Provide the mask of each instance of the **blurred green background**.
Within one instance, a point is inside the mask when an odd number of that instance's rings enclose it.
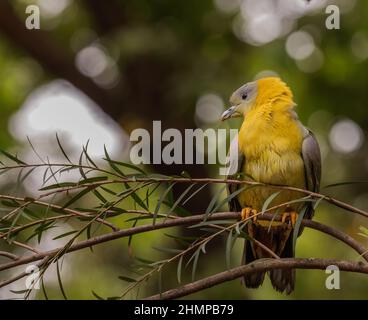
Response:
[[[322,185],[338,182],[367,180],[368,172],[367,144],[368,112],[368,2],[361,0],[311,1],[297,0],[176,0],[109,0],[0,0],[0,148],[19,153],[26,159],[35,159],[26,140],[28,135],[42,155],[57,160],[59,155],[55,147],[55,132],[59,133],[69,153],[76,159],[83,143],[90,139],[90,153],[95,158],[102,158],[104,143],[115,158],[127,161],[129,152],[129,133],[136,128],[152,129],[152,120],[161,120],[164,128],[218,128],[239,127],[238,119],[222,125],[218,120],[231,93],[243,83],[268,75],[278,75],[291,87],[301,121],[315,132],[321,146],[323,161]],[[92,290],[104,297],[120,295],[127,283],[116,278],[125,274],[132,261],[128,253],[126,239],[96,246],[93,254],[88,250],[70,254],[65,258],[62,271],[65,289],[69,298],[93,299]],[[267,279],[259,290],[247,290],[236,280],[192,295],[187,298],[246,299],[351,299],[368,297],[368,278],[364,275],[341,273],[341,290],[327,290],[325,286],[326,273],[318,270],[297,270],[296,291],[289,296],[276,293]],[[343,244],[315,231],[305,230],[297,245],[297,256],[348,259],[357,259],[357,254]],[[337,227],[366,245],[368,240],[358,235],[360,225],[368,226],[367,221],[351,213],[322,204],[316,212],[315,219]],[[135,255],[149,259],[162,259],[166,255],[152,249],[152,245],[175,245],[161,231],[134,237],[132,248]],[[363,183],[321,190],[363,209],[368,210],[368,190]],[[198,278],[226,269],[223,241],[218,241],[208,254],[200,256]],[[147,170],[165,174],[180,174],[184,169],[193,176],[218,177],[217,166],[154,165]],[[28,4],[37,4],[41,11],[41,30],[26,30],[24,22],[26,18],[25,9]],[[332,3],[340,8],[340,29],[328,30],[325,25],[326,17],[325,8]],[[203,212],[215,190],[207,190],[188,207],[193,212]],[[51,298],[62,298],[55,273],[50,271],[45,283]],[[176,285],[176,264],[165,271],[164,289]],[[0,298],[18,297],[9,290],[18,290],[24,285],[20,282],[0,289]],[[157,292],[157,281],[153,279],[138,292],[141,297]],[[233,266],[239,265],[242,245],[239,240],[233,251]],[[33,196],[38,180],[34,177],[22,192]],[[0,193],[7,193],[11,182],[0,176]],[[51,248],[57,243],[49,239],[44,239],[42,248]],[[43,298],[42,292],[35,292],[31,298]],[[121,227],[126,225],[118,220]]]

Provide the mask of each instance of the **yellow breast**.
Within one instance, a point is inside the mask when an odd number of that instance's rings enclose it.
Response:
[[[239,133],[239,149],[245,156],[245,163],[242,169],[244,173],[250,176],[256,181],[272,184],[293,186],[301,188],[305,188],[304,163],[301,155],[302,137],[302,130],[299,123],[293,117],[289,112],[273,112],[265,108],[260,112],[250,112],[246,116]],[[242,207],[252,207],[258,211],[261,210],[266,199],[277,190],[265,187],[256,187],[245,191],[238,195],[238,199]],[[300,193],[293,192],[285,190],[280,193],[270,205],[276,205],[301,197]],[[291,206],[294,210],[298,210],[298,206]]]

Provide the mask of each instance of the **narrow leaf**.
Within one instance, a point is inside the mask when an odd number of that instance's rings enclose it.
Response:
[[[62,153],[66,159],[69,163],[72,163],[64,149],[61,143],[57,133],[56,134],[56,139],[59,147]]]
[[[134,279],[126,276],[119,276],[118,278],[123,281],[124,281],[131,283],[136,282],[138,281]]]
[[[181,278],[182,268],[183,256],[184,255],[180,256],[180,258],[178,262],[177,269],[177,278],[179,285],[181,282]]]
[[[276,192],[270,195],[265,201],[262,207],[261,213],[263,214],[267,209],[271,203],[281,192],[282,191],[277,191],[279,192]]]

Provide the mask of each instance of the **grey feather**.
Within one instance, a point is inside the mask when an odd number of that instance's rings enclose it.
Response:
[[[317,141],[314,135],[310,130],[306,129],[306,133],[303,140],[302,147],[302,156],[304,163],[305,175],[306,185],[306,189],[315,192],[319,192],[320,187],[321,173],[321,158],[320,149]],[[307,210],[305,214],[305,218],[311,219],[314,212],[312,203],[307,203]]]

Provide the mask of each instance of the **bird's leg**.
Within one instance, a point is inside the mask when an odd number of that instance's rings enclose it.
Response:
[[[285,212],[282,214],[281,221],[282,223],[286,223],[286,220],[290,220],[288,221],[291,222],[292,227],[294,228],[295,225],[297,220],[298,214],[297,212],[293,211],[287,211],[289,212]]]
[[[243,208],[241,212],[241,219],[244,221],[248,221],[251,217],[254,223],[255,222],[257,221],[257,212],[256,210],[251,208],[252,207],[245,207],[247,208]]]

